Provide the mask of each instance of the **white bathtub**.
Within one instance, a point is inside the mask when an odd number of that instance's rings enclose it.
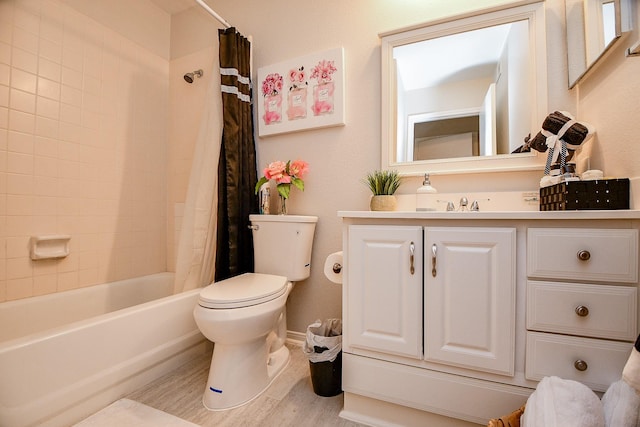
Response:
[[[160,273],[153,275],[0,304],[0,426],[68,426],[202,353],[205,349],[206,341],[197,328],[192,313],[198,297],[199,289],[171,296],[173,288],[173,273]]]

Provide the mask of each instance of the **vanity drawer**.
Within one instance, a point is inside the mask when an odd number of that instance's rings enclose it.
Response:
[[[574,228],[570,229],[552,228],[529,228],[528,232],[527,255],[527,273],[529,277],[571,280],[597,281],[627,283],[636,283],[638,279],[638,229],[586,229]]]
[[[637,337],[637,287],[578,284],[535,281],[527,281],[527,309],[526,313],[527,329],[548,332],[554,332],[600,338],[634,341]]]
[[[620,379],[625,365],[630,355],[633,344],[587,338],[574,337],[534,332],[527,332],[525,375],[527,379],[539,381],[546,376],[557,376],[564,379],[579,381],[596,391],[606,391],[610,384]]]

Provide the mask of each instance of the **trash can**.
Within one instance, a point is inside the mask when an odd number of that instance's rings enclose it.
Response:
[[[324,321],[319,320],[308,326],[306,334],[306,339],[303,345],[303,351],[309,360],[312,385],[315,393],[320,396],[327,397],[336,396],[342,392],[341,384],[342,364],[342,323],[341,319],[328,319]]]

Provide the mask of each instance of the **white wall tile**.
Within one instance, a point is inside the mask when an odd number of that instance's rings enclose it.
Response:
[[[38,77],[37,90],[38,95],[47,98],[57,101],[61,100],[60,99],[61,85],[55,81],[42,77]]]
[[[37,35],[39,33],[40,15],[40,2],[38,1],[28,2],[23,0],[18,3],[14,11],[14,19],[13,21],[15,26],[29,32]]]
[[[37,34],[32,33],[25,29],[18,27],[14,27],[13,31],[12,40],[12,44],[14,48],[16,47],[27,51],[36,54],[38,53],[38,38]]]
[[[37,77],[35,74],[26,72],[22,70],[16,69],[12,69],[11,74],[11,86],[12,88],[32,93],[36,93],[37,83]],[[0,70],[0,80],[2,73]],[[1,79],[0,83],[2,83]]]
[[[12,89],[10,93],[10,102],[9,107],[14,110],[32,114],[35,114],[36,108],[36,98],[35,94]]]
[[[59,125],[57,119],[58,117],[56,113],[55,117],[49,118],[38,115],[36,117],[36,125],[35,134],[38,136],[50,138],[57,138],[59,133],[58,131]],[[44,97],[43,100],[47,100]],[[40,100],[36,101],[40,103]]]
[[[166,268],[166,248],[154,248],[166,244],[165,167],[168,99],[168,62],[57,0],[0,0],[0,223],[0,239],[10,238],[17,242],[35,233],[69,232],[73,236],[72,255],[63,260],[31,266],[26,254],[12,250],[11,278],[0,278],[0,301],[88,286],[103,281],[162,271]],[[0,254],[0,263],[6,266],[7,256],[4,250]],[[84,248],[79,253],[77,241]]]
[[[7,154],[7,167],[6,171],[10,173],[29,174],[33,174],[34,166],[33,155],[21,153],[9,152]]]
[[[8,107],[9,105],[9,95],[10,91],[9,87],[4,85],[0,85],[0,107]]]
[[[34,133],[35,129],[35,114],[27,113],[11,109],[9,111],[9,129],[14,130],[19,132],[30,133]]]
[[[34,154],[34,138],[33,134],[23,133],[22,132],[8,131],[8,137],[7,150],[10,152],[22,153],[27,154]]]
[[[9,65],[11,64],[11,52],[12,50],[10,44],[0,42],[0,63],[6,64]]]
[[[38,96],[37,99],[37,107],[36,112],[38,116],[38,121],[42,116],[42,118],[55,120],[57,122],[60,117],[60,103],[56,100]],[[58,135],[57,131],[58,127],[56,124],[56,138]],[[37,125],[44,123],[37,122]],[[35,127],[39,130],[38,126]]]
[[[39,52],[39,56],[57,64],[62,64],[62,46],[61,44],[51,40],[41,38],[40,41]]]
[[[62,70],[62,81],[63,85],[69,86],[76,89],[82,89],[83,81],[83,76],[81,71],[76,70],[63,65]]]
[[[36,74],[38,71],[38,57],[35,53],[31,53],[24,50],[15,47],[12,51],[12,56],[11,63],[12,67],[31,73]]]
[[[66,85],[62,85],[61,90],[61,102],[72,105],[78,106],[78,107],[82,105],[82,100],[83,98],[81,89],[76,88]]]

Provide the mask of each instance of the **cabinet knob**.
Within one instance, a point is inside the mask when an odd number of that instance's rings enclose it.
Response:
[[[580,250],[577,254],[578,259],[582,261],[586,261],[590,259],[591,255],[589,251],[587,250]]]
[[[584,361],[580,359],[579,359],[574,362],[574,367],[579,371],[586,371],[588,367],[587,363]]]
[[[589,312],[589,311],[588,307],[581,305],[580,305],[575,308],[575,312],[578,316],[583,317],[584,317],[588,316]]]

